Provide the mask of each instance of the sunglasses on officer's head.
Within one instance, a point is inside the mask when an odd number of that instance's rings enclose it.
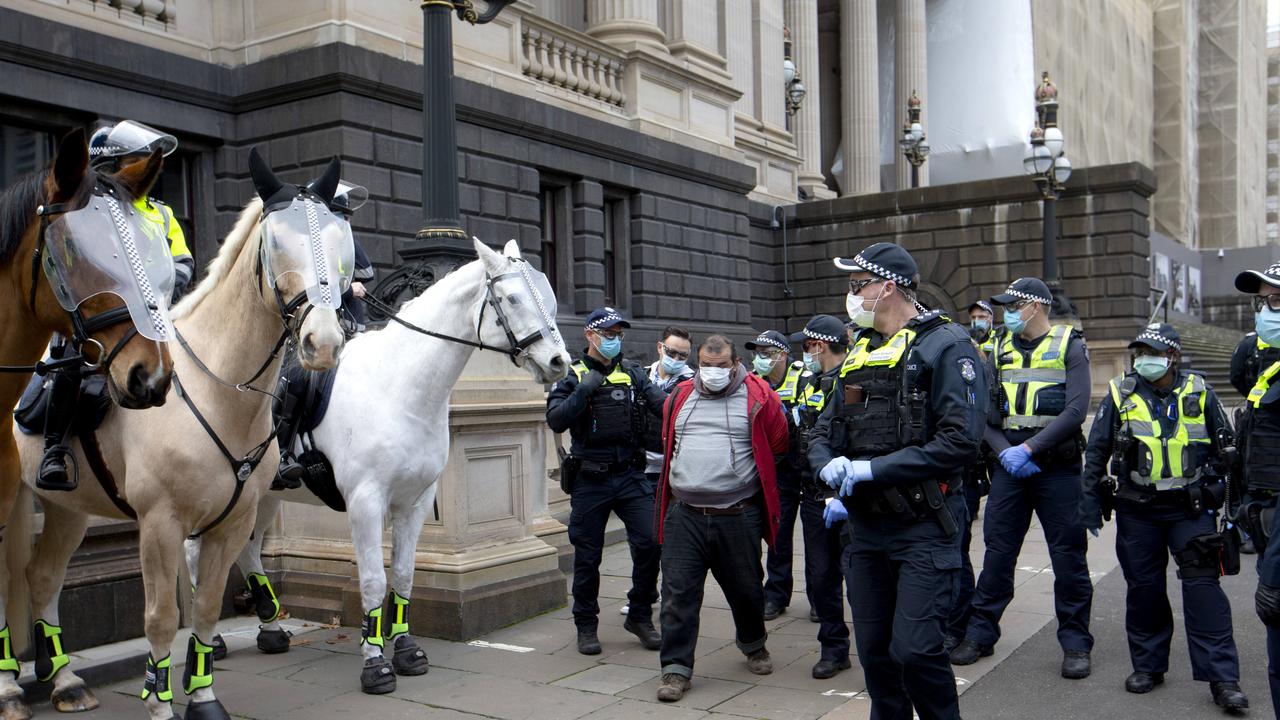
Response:
[[[1252,300],[1252,305],[1255,312],[1260,312],[1264,306],[1273,311],[1280,311],[1280,294],[1264,295],[1255,296]]]

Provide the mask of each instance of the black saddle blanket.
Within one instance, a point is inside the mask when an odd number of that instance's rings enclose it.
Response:
[[[282,395],[287,394],[294,399],[298,425],[296,433],[308,433],[314,430],[324,418],[331,396],[336,373],[334,370],[322,371],[308,371],[294,363],[290,363],[282,369],[282,376],[279,389]],[[273,409],[275,420],[279,422],[281,409],[278,404]]]

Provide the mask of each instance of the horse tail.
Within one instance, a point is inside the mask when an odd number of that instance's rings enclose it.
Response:
[[[27,648],[30,631],[30,595],[26,571],[32,556],[34,539],[33,534],[34,500],[32,491],[24,482],[20,487],[18,496],[3,535],[4,560],[8,573],[8,584],[5,590],[5,618],[11,630],[11,639],[15,654],[22,652]]]

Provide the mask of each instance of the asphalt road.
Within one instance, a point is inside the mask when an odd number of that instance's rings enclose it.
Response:
[[[1055,636],[1056,622],[1051,622],[961,696],[961,713],[970,720],[1048,720],[1120,718],[1175,720],[1224,716],[1223,711],[1212,703],[1207,683],[1193,682],[1182,619],[1179,583],[1171,568],[1168,578],[1176,626],[1165,683],[1146,695],[1127,694],[1122,685],[1131,670],[1124,630],[1124,580],[1118,567],[1095,585],[1091,628],[1095,638],[1092,676],[1079,682],[1060,678],[1061,652]],[[1255,556],[1242,556],[1243,573],[1222,580],[1232,606],[1235,635],[1241,662],[1241,685],[1252,703],[1245,717],[1260,718],[1280,717],[1274,712],[1268,690],[1265,632],[1253,609],[1253,593],[1257,581],[1253,566]]]

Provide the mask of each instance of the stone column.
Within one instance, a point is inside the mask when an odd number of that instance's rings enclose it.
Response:
[[[927,132],[928,108],[927,97],[926,0],[897,0],[895,59],[895,114],[897,121],[895,129],[895,143],[901,136],[901,129],[907,121],[907,104],[913,90],[924,103],[921,122]],[[899,189],[911,188],[911,166],[899,148],[896,154],[896,165]],[[919,168],[919,183],[921,187],[928,185],[928,162]]]
[[[685,63],[688,67],[706,72],[721,81],[729,81],[726,59],[721,41],[725,19],[722,4],[705,0],[660,0],[666,4],[669,32],[667,46],[674,58]]]
[[[785,0],[785,22],[791,33],[791,56],[799,76],[807,91],[800,108],[793,117],[792,129],[801,163],[798,175],[798,185],[811,198],[831,196],[822,176],[822,153],[820,125],[821,87],[820,81],[821,69],[819,59],[818,0]]]
[[[666,37],[658,23],[658,3],[662,0],[588,0],[587,33],[620,49],[627,51],[641,49],[667,56]]]
[[[878,40],[876,0],[840,0],[841,79],[842,99],[842,160],[844,168],[841,195],[876,193],[880,191],[880,153],[878,119]]]

